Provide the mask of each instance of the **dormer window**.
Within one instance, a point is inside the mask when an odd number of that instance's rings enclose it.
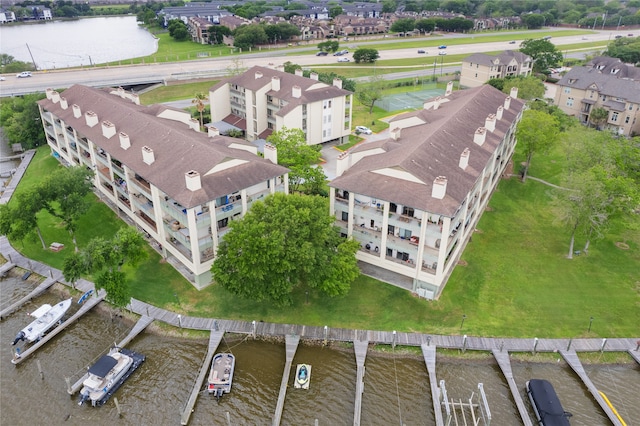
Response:
[[[621,70],[617,69],[613,68],[615,69],[611,69],[611,74],[616,74]]]
[[[575,79],[569,79],[569,84],[575,84],[577,80]]]

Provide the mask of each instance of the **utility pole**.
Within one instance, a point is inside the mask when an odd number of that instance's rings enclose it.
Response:
[[[34,66],[35,71],[36,70],[38,69],[28,44],[26,44],[26,46],[28,50]]]

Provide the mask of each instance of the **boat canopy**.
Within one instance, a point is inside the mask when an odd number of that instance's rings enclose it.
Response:
[[[565,412],[557,395],[551,383],[546,380],[538,379],[533,379],[529,381],[529,391],[535,403],[543,424],[546,425],[560,425],[569,424],[566,419],[570,414]]]
[[[99,377],[105,377],[110,370],[117,364],[117,360],[109,355],[104,355],[92,366],[89,368],[88,372],[95,375]]]

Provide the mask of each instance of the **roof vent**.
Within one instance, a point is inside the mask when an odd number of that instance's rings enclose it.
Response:
[[[298,76],[303,76],[303,70],[299,68],[298,68],[296,69],[295,70],[295,75]]]
[[[401,135],[401,129],[400,127],[396,127],[390,131],[390,135],[393,140],[399,140]]]
[[[123,132],[119,132],[119,137],[120,145],[122,149],[127,150],[131,145],[129,136],[125,133]]]
[[[218,128],[214,126],[208,126],[207,130],[209,138],[210,137],[220,136],[220,132]]]
[[[256,71],[255,74],[255,78],[256,80],[261,78],[263,77],[263,73],[260,71]]]
[[[463,170],[467,168],[469,161],[470,151],[469,147],[465,148],[461,154],[459,162],[459,167]]]
[[[474,142],[478,145],[482,146],[486,139],[486,130],[484,127],[480,127],[475,131],[474,136]]]
[[[510,91],[510,97],[514,99],[517,99],[518,97],[518,88],[516,87],[512,87]]]
[[[87,111],[85,114],[86,125],[90,127],[93,127],[98,124],[98,118],[97,114],[92,111]]]
[[[300,98],[301,96],[301,87],[296,85],[295,84],[292,88],[292,96],[295,98]]]
[[[143,146],[142,148],[143,162],[149,165],[153,164],[155,160],[154,153],[153,149],[147,146]]]
[[[447,182],[447,178],[443,176],[438,176],[434,181],[432,189],[432,197],[438,199],[442,199],[445,197],[446,193]]]
[[[201,189],[201,182],[200,173],[196,171],[192,170],[186,173],[185,172],[186,187],[191,191],[196,191]]]
[[[115,135],[116,131],[115,125],[114,124],[106,120],[102,122],[102,133],[104,137],[108,139]]]
[[[61,96],[60,99],[60,104],[61,108],[65,110],[68,109],[68,103],[66,99],[66,98]]]
[[[54,103],[58,103],[60,99],[60,95],[59,92],[55,91],[54,90],[51,94],[51,101]]]
[[[73,114],[75,118],[80,118],[82,115],[80,106],[76,104],[73,104],[72,106]]]
[[[449,81],[447,84],[445,94],[445,96],[448,96],[452,94],[453,86],[453,81]]]
[[[313,80],[318,81],[319,79],[318,73],[314,72],[311,72],[310,74],[310,78]]]
[[[51,96],[54,90],[51,88],[47,88],[45,92],[47,100],[51,100]]]

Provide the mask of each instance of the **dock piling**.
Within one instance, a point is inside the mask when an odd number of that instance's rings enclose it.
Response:
[[[607,338],[603,338],[602,341],[600,349],[601,352],[605,351],[604,350],[604,348],[607,342]]]
[[[256,322],[254,319],[252,322],[252,336],[254,340],[256,337]]]
[[[539,341],[537,337],[534,338],[533,350],[532,352],[534,356],[536,354],[536,350],[538,342]]]
[[[572,338],[570,338],[568,343],[567,348],[566,350],[569,351],[572,343]]]
[[[67,391],[70,395],[72,393],[71,390],[71,384],[70,379],[69,377],[65,377],[65,381],[67,385]]]
[[[231,426],[231,422],[230,413],[227,410],[226,414],[227,424],[229,426]]]
[[[119,417],[121,417],[122,416],[119,404],[117,397],[114,397],[114,401],[116,408],[118,416]]]
[[[463,354],[466,350],[467,338],[467,337],[466,333],[464,336],[463,334],[462,349]]]
[[[397,335],[396,330],[393,330],[392,337],[392,348],[395,349],[396,343],[396,339]]]
[[[182,322],[181,320],[182,318],[180,314],[178,314],[177,317],[180,329],[181,327],[182,329]]]
[[[40,375],[41,376],[41,380],[44,380],[44,374],[41,365],[40,360],[36,360],[37,367]]]
[[[324,337],[323,346],[325,346],[327,345],[328,333],[328,326],[325,325],[324,328]],[[639,340],[638,346],[640,347],[640,342]],[[636,350],[637,352],[637,349]]]

